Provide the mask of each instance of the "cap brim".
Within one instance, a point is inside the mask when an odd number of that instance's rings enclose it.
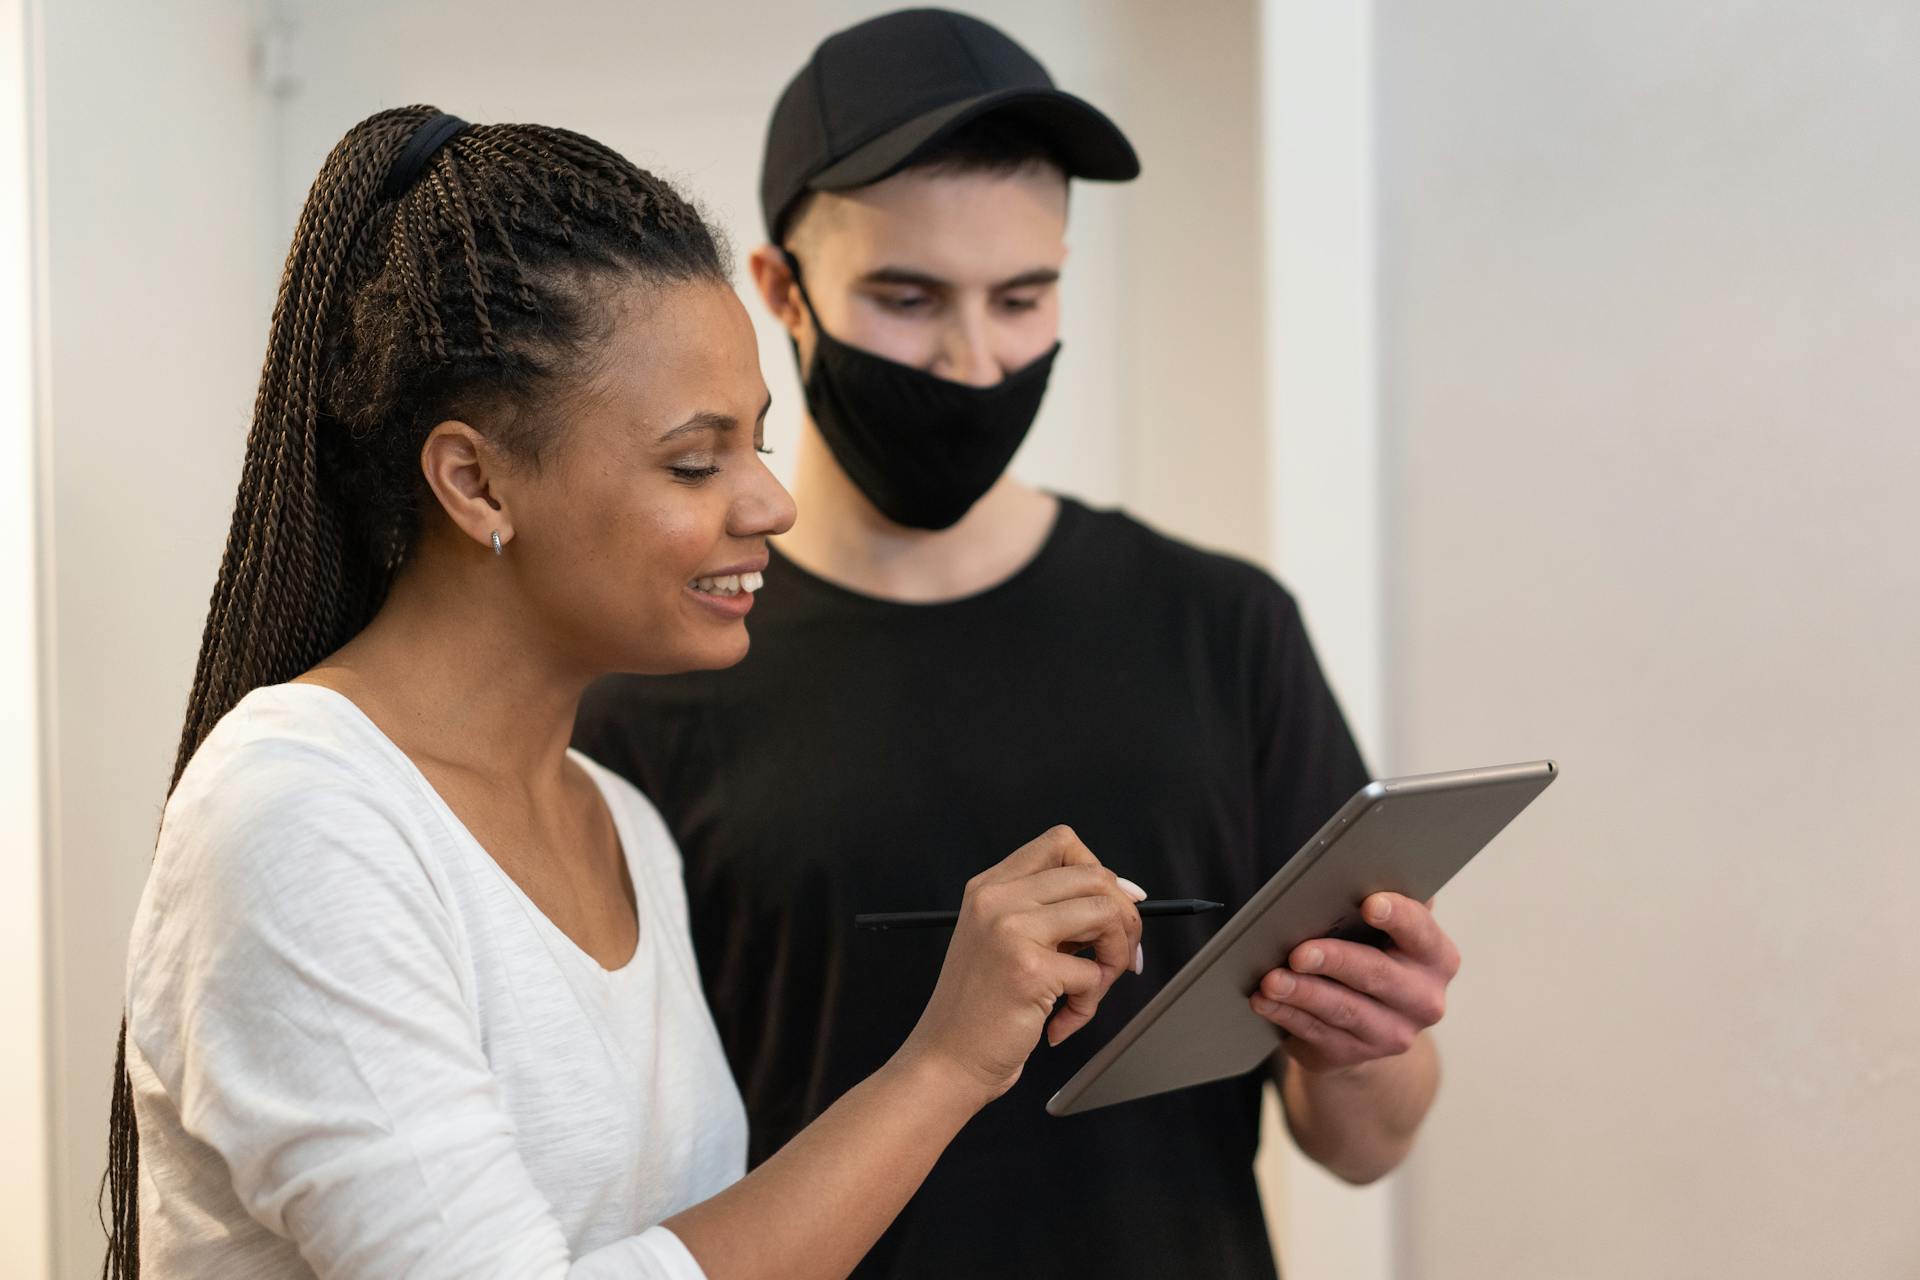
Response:
[[[1059,90],[1025,88],[1002,90],[947,105],[910,120],[869,141],[808,181],[807,189],[836,191],[875,183],[899,171],[967,123],[992,113],[1020,117],[1053,149],[1070,177],[1122,182],[1139,176],[1139,159],[1123,133],[1102,112],[1083,100]]]

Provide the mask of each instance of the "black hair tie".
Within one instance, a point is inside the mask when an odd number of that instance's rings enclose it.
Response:
[[[392,165],[384,189],[384,197],[390,199],[398,196],[410,187],[440,148],[469,127],[469,123],[456,116],[442,112],[422,123],[415,131]]]

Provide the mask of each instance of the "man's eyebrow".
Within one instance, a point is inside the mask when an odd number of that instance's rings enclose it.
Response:
[[[901,267],[881,267],[861,277],[859,283],[912,286],[933,290],[944,290],[951,287],[950,282],[923,272]]]
[[[951,282],[921,271],[898,267],[882,267],[860,277],[860,283],[917,287],[934,291],[952,289]],[[1056,283],[1060,277],[1060,272],[1054,268],[1039,266],[992,285],[991,290],[996,292],[1016,288],[1041,286]]]
[[[1029,270],[1012,277],[993,286],[994,291],[1002,291],[1016,288],[1041,286],[1056,283],[1060,278],[1060,271],[1054,268],[1041,267]]]

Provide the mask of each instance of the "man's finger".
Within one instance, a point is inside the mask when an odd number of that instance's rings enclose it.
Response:
[[[1377,947],[1336,939],[1316,939],[1297,946],[1286,959],[1287,967],[1296,972],[1321,975],[1378,998],[1403,991],[1411,980],[1402,963]]]
[[[1432,1026],[1445,1014],[1445,986],[1431,971],[1410,961],[1386,954],[1371,946],[1335,940],[1325,940],[1301,945],[1290,958],[1290,968],[1272,970],[1262,978],[1259,991],[1276,999],[1288,978],[1302,974],[1321,976],[1363,994],[1421,1026]]]
[[[1264,984],[1255,998],[1303,1010],[1325,1025],[1347,1033],[1374,1049],[1373,1057],[1406,1052],[1420,1030],[1410,1020],[1377,1001],[1331,981],[1303,975],[1294,978],[1290,987],[1282,981],[1282,989],[1277,999],[1268,994],[1270,989]]]
[[[1302,1043],[1312,1046],[1318,1059],[1329,1065],[1345,1065],[1365,1061],[1374,1056],[1363,1043],[1349,1033],[1326,1024],[1309,1012],[1288,1004],[1271,1002],[1256,994],[1251,1000],[1254,1011]]]
[[[1366,923],[1389,934],[1398,948],[1417,962],[1440,967],[1450,978],[1459,968],[1459,952],[1426,905],[1401,895],[1392,893],[1377,893],[1368,897],[1362,904],[1362,914]]]

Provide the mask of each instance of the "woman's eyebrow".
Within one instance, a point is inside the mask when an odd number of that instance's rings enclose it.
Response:
[[[739,425],[739,420],[731,414],[710,410],[697,413],[685,422],[663,433],[656,442],[663,444],[683,436],[705,430],[723,434],[731,431]],[[756,426],[765,418],[771,407],[771,397],[770,393],[755,417]]]
[[[723,434],[732,430],[738,426],[738,420],[732,415],[717,411],[702,411],[681,424],[665,432],[658,438],[657,443],[666,443],[686,435],[704,431],[711,431]]]

